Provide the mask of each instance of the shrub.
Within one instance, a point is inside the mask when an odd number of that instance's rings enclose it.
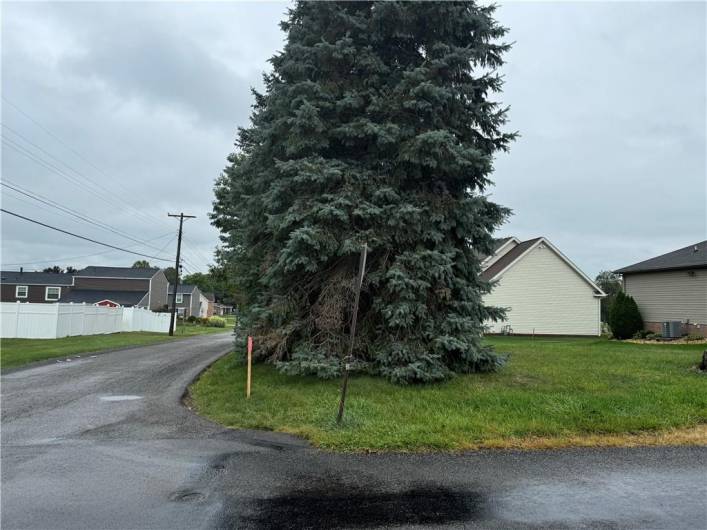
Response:
[[[226,324],[226,319],[217,316],[214,316],[204,319],[205,322],[204,322],[206,326],[211,327],[225,328]]]
[[[696,341],[701,341],[705,339],[706,338],[699,334],[690,334],[685,337],[685,340],[689,342]]]
[[[631,337],[643,328],[643,322],[637,305],[634,299],[629,295],[619,291],[609,311],[609,316],[608,323],[611,328],[614,337],[621,340],[627,339]]]
[[[191,315],[185,320],[190,323],[195,323],[198,319],[199,318],[193,315]]]

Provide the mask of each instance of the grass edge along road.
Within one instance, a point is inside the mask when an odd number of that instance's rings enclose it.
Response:
[[[488,448],[548,448],[574,446],[707,445],[707,376],[695,370],[702,345],[655,345],[633,344],[594,338],[555,338],[493,337],[488,340],[501,352],[511,353],[508,365],[497,373],[459,376],[448,382],[421,386],[396,386],[378,378],[362,376],[352,377],[344,422],[339,428],[334,422],[340,381],[282,375],[269,365],[254,365],[252,399],[245,400],[245,369],[232,354],[216,362],[190,388],[190,401],[196,411],[228,427],[273,430],[302,436],[318,447],[340,451],[449,451]]]
[[[0,339],[0,366],[2,370],[17,368],[30,363],[52,359],[56,359],[98,352],[105,350],[144,346],[204,334],[231,332],[234,326],[219,328],[185,324],[178,326],[172,338],[167,333],[145,332],[125,332],[108,334],[73,336],[54,339],[22,339],[10,338]]]

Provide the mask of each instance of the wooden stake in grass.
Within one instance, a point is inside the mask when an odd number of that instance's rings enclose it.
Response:
[[[252,336],[248,336],[247,343],[247,374],[246,397],[250,399],[251,391],[251,386],[252,364],[252,356],[253,340]]]
[[[357,281],[355,289],[355,295],[350,333],[350,342],[347,356],[343,358],[344,364],[343,377],[341,390],[341,394],[337,418],[337,423],[341,423],[343,416],[349,375],[350,363],[352,359],[355,336],[358,309],[360,296],[360,292],[365,271],[367,252],[367,245],[365,242],[361,251],[359,263],[359,269]]]

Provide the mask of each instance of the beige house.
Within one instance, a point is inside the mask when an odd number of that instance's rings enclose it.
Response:
[[[565,335],[599,336],[601,332],[600,311],[600,299],[606,295],[598,286],[547,239],[540,237],[522,242],[514,237],[499,240],[494,254],[485,258],[482,263],[482,278],[496,283],[493,291],[484,298],[485,304],[508,309],[506,322],[487,323],[489,332],[494,333],[510,332],[514,334]]]
[[[668,321],[679,321],[683,322],[682,331],[686,334],[700,334],[707,337],[707,240],[614,271],[622,275],[624,291],[635,299],[644,321],[645,328],[657,332],[662,332],[662,323]]]

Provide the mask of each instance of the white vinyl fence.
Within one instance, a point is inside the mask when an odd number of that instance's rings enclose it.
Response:
[[[84,304],[62,303],[24,303],[2,302],[0,306],[0,338],[58,338],[68,336],[104,334],[133,331],[169,332],[169,313],[156,313],[144,308],[104,307]]]

